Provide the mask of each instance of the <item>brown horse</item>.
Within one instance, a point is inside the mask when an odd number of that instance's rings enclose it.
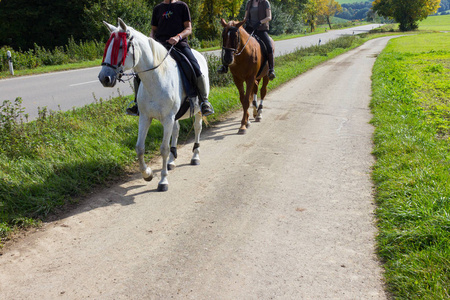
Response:
[[[241,103],[243,108],[243,116],[238,134],[245,134],[246,130],[250,125],[248,110],[250,106],[250,99],[253,94],[253,116],[256,122],[260,121],[262,117],[263,100],[267,92],[267,85],[269,81],[268,74],[268,65],[265,60],[259,42],[245,30],[242,26],[245,22],[230,21],[228,24],[224,19],[221,19],[221,23],[224,28],[222,33],[223,45],[222,49],[223,57],[222,57],[224,64],[228,65],[235,84],[238,89]],[[257,106],[257,95],[259,83],[262,78],[263,82],[260,92],[261,101],[259,106]],[[246,84],[246,90],[244,90],[244,81]]]

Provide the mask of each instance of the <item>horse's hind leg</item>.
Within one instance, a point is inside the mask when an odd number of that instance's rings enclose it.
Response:
[[[173,117],[172,118],[168,117],[163,123],[164,132],[163,133],[163,139],[160,148],[162,158],[162,162],[161,179],[158,185],[158,191],[168,191],[168,179],[167,181],[168,173],[168,168],[167,164],[170,151],[170,138],[172,134],[175,121]]]
[[[153,174],[151,168],[146,165],[144,156],[145,152],[145,140],[152,120],[142,115],[139,118],[139,128],[137,144],[135,149],[137,154],[139,164],[139,168],[144,180],[149,181],[153,180]]]
[[[263,106],[263,101],[266,95],[267,91],[267,87],[269,80],[270,79],[266,76],[264,77],[263,78],[263,82],[262,87],[260,91],[261,98],[260,103],[257,110],[257,115],[255,119],[256,122],[260,122],[262,118]]]
[[[254,85],[253,88],[253,99],[252,103],[253,109],[253,117],[255,118],[255,122],[259,122],[261,120],[257,118],[258,114],[257,94],[258,90],[259,80],[256,80]]]
[[[195,136],[195,140],[193,150],[193,155],[191,159],[191,165],[199,165],[200,163],[199,152],[200,154],[200,136],[202,129],[202,117],[200,113],[199,113],[195,115],[194,126]]]
[[[175,169],[176,165],[175,166],[175,161],[177,157],[177,146],[179,134],[179,129],[180,129],[178,121],[175,121],[172,132],[171,140],[171,144],[167,168],[168,166],[168,170],[172,170]]]

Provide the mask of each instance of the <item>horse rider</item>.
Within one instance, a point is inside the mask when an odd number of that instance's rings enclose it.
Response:
[[[273,48],[270,38],[268,34],[269,28],[269,23],[272,18],[271,7],[269,1],[265,0],[249,0],[246,5],[245,15],[244,20],[246,20],[246,31],[251,34],[252,32],[262,40],[266,46],[268,54],[269,73],[268,76],[271,81],[275,78]],[[227,73],[228,69],[227,65],[223,64],[218,70],[218,73],[221,74]]]
[[[188,5],[184,2],[176,0],[165,0],[154,7],[151,22],[152,27],[150,37],[161,43],[169,50],[172,45],[178,50],[189,60],[195,72],[197,89],[199,94],[201,110],[203,116],[207,116],[214,113],[213,108],[207,97],[206,77],[201,71],[198,62],[192,52],[187,40],[187,37],[192,33],[191,18]],[[128,114],[138,114],[137,104],[132,107],[127,109]],[[137,94],[137,90],[140,80],[135,84],[135,94]]]

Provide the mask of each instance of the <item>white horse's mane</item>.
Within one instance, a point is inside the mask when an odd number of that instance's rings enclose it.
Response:
[[[157,65],[161,63],[162,63],[160,67],[162,72],[166,72],[165,71],[167,67],[166,61],[163,61],[166,56],[168,51],[163,45],[152,38],[147,36],[142,33],[131,27],[127,28],[130,29],[134,32],[133,35],[140,38],[140,39],[148,41],[148,42],[153,54],[154,64]]]

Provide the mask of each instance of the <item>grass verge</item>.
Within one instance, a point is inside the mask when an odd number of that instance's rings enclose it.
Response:
[[[378,252],[384,263],[386,280],[390,291],[395,299],[450,299],[450,101],[450,41],[447,32],[403,37],[392,40],[378,58],[374,67],[373,80],[373,97],[371,105],[374,116],[372,122],[376,129],[374,137],[376,162],[373,171],[373,179],[376,185],[377,216],[379,221]]]

